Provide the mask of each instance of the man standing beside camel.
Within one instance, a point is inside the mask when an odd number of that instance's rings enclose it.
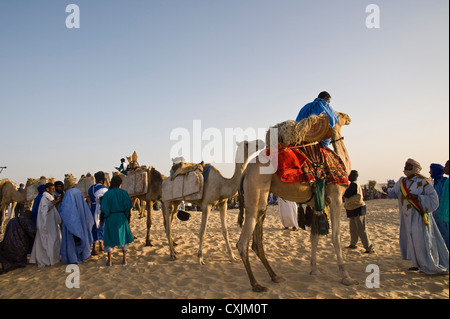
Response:
[[[92,229],[93,240],[92,255],[98,255],[99,253],[96,247],[96,243],[99,243],[99,250],[102,251],[104,250],[103,241],[103,236],[104,230],[103,226],[100,222],[100,198],[108,191],[108,187],[105,184],[105,176],[104,172],[100,171],[96,173],[95,172],[94,176],[96,184],[93,185],[89,188],[88,193],[90,200],[91,204],[90,209],[93,216],[94,222]]]
[[[430,180],[420,174],[422,168],[419,162],[412,159],[408,159],[405,164],[404,171],[405,177],[401,177],[392,189],[388,191],[389,198],[398,198],[400,214],[400,248],[402,259],[411,260],[413,264],[409,271],[420,271],[427,274],[448,274],[449,268],[449,252],[441,235],[433,217],[432,212],[438,208],[439,204],[438,196],[432,185]],[[382,190],[386,191],[386,187]]]
[[[39,206],[36,226],[37,230],[35,239],[30,258],[30,263],[37,263],[38,267],[40,268],[53,265],[58,262],[60,258],[61,236],[60,228],[61,218],[55,206],[57,202],[53,196],[55,189],[54,183],[47,183],[45,186],[45,191],[40,202]]]

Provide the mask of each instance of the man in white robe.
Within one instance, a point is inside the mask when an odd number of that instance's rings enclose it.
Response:
[[[296,231],[299,226],[298,225],[297,210],[297,206],[296,202],[287,201],[283,199],[280,197],[278,197],[279,212],[281,221],[286,230],[290,227],[292,227],[294,231],[295,229]]]
[[[55,198],[50,194],[53,194],[55,190],[55,186],[51,183],[47,183],[45,186],[45,191],[40,202],[39,206],[36,226],[37,230],[30,258],[30,263],[37,263],[38,267],[40,268],[53,265],[60,260],[61,236],[60,226],[61,222],[61,218],[55,206]]]
[[[439,205],[438,196],[432,185],[427,178],[419,174],[421,170],[420,164],[416,161],[409,158],[405,165],[404,173],[407,177],[402,177],[388,193],[389,197],[398,199],[400,214],[400,247],[401,255],[403,259],[412,261],[412,266],[409,270],[419,270],[424,273],[429,274],[448,274],[449,264],[449,252],[434,220],[432,213]],[[411,200],[417,202],[422,210],[428,213],[426,218],[415,208]],[[402,191],[402,182],[404,186]]]

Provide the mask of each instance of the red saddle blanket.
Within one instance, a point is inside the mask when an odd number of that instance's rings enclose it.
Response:
[[[338,155],[332,150],[322,148],[317,144],[296,148],[279,144],[278,149],[278,164],[276,174],[280,177],[281,181],[289,183],[302,182],[314,182],[316,177],[322,178],[326,178],[326,183],[332,183],[349,185],[348,177],[345,168],[344,164]],[[273,158],[276,152],[271,156],[270,149],[266,149],[266,154],[274,164]]]

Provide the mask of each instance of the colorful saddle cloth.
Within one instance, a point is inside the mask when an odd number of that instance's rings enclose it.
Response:
[[[302,182],[306,183],[315,181],[317,177],[322,179],[326,179],[326,183],[332,183],[349,185],[348,177],[344,164],[338,155],[333,151],[327,148],[321,148],[319,143],[297,147],[288,146],[278,143],[278,164],[276,174],[280,177],[281,181],[289,183]],[[266,149],[266,154],[271,160],[272,164],[276,151],[271,156],[270,149]]]

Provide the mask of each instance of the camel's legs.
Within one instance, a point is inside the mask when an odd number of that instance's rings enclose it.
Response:
[[[224,201],[220,204],[220,214],[222,230],[222,233],[224,237],[227,250],[231,261],[235,261],[236,259],[232,251],[231,246],[229,241],[229,237],[227,227],[226,217],[227,209],[227,203],[228,202]]]
[[[6,207],[3,207],[5,206],[0,204],[0,234],[4,233],[3,232],[3,229],[4,223],[6,219]]]
[[[177,210],[180,203],[181,202],[168,202],[163,204],[163,213],[166,214],[165,219],[165,228],[167,237],[169,244],[170,254],[170,258],[171,260],[175,260],[177,258],[175,249],[174,248],[174,243],[172,237],[172,224],[174,215]]]
[[[266,214],[266,207],[263,209],[259,210],[256,225],[253,234],[253,239],[252,248],[255,252],[265,267],[269,274],[273,282],[280,282],[285,281],[283,277],[276,275],[276,274],[271,267],[268,262],[265,255],[263,239],[263,224]]]
[[[144,200],[140,200],[139,213],[139,218],[141,218],[145,217],[147,204],[148,204],[147,201]],[[148,209],[147,210],[148,212]]]
[[[146,242],[146,246],[153,246],[151,242],[150,235],[150,231],[152,224],[152,213],[153,201],[146,201],[147,212],[147,227]]]
[[[330,215],[332,230],[332,242],[336,253],[339,270],[342,277],[342,283],[346,285],[351,285],[359,283],[350,276],[345,269],[344,260],[341,241],[340,240],[340,217],[342,202],[342,196],[334,196],[329,200],[331,200],[330,207]]]
[[[249,206],[246,205],[245,219],[241,234],[237,244],[237,247],[247,272],[250,282],[253,291],[258,292],[262,292],[267,291],[267,288],[259,285],[253,273],[249,259],[249,243],[256,225],[257,205]]]
[[[198,260],[198,264],[204,265],[205,263],[203,259],[202,248],[203,243],[206,231],[207,224],[210,211],[211,211],[212,206],[210,205],[204,205],[202,208],[202,218],[200,230],[199,235],[199,239]]]

